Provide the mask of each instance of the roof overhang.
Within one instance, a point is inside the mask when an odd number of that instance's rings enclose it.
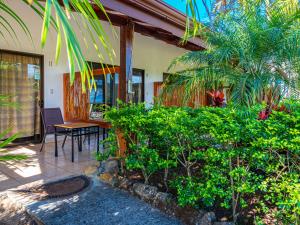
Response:
[[[186,20],[186,16],[174,8],[173,8],[160,0],[101,0],[101,2],[105,8],[112,24],[119,26],[126,25],[130,21],[134,23],[135,32],[141,33],[143,35],[150,36],[176,46],[190,50],[200,50],[205,49],[205,45],[204,41],[197,37],[190,40],[183,44],[182,40],[185,30]],[[100,19],[106,20],[107,19],[101,10],[94,7]]]

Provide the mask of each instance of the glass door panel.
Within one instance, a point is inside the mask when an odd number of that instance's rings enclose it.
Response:
[[[116,73],[112,74],[106,74],[106,97],[105,99],[106,105],[110,106],[114,106],[117,104],[118,92],[118,76],[120,76]]]
[[[132,82],[133,100],[134,103],[139,103],[144,101],[144,71],[142,70],[137,69],[133,69]]]
[[[37,138],[40,133],[40,109],[39,105],[41,100],[41,90],[42,58],[39,56],[35,56],[27,54],[0,51],[0,96],[10,103],[15,103],[17,107],[6,106],[0,103],[0,133],[8,129],[12,129],[9,135],[13,133],[18,133],[20,138]]]

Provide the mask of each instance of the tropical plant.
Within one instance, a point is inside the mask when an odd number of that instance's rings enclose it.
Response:
[[[101,62],[107,54],[113,65],[114,53],[112,46],[110,44],[102,23],[99,19],[97,13],[100,13],[105,15],[108,21],[110,21],[108,16],[100,0],[95,0],[92,2],[88,0],[68,0],[62,1],[50,0],[46,0],[44,5],[37,0],[19,0],[29,7],[43,20],[43,24],[41,34],[41,46],[44,47],[46,43],[48,34],[51,27],[57,32],[57,36],[55,60],[57,62],[60,56],[62,46],[62,42],[64,39],[68,58],[71,81],[73,83],[75,76],[75,68],[77,67],[81,73],[82,83],[85,84],[87,79],[89,81],[91,76],[91,71],[90,67],[87,63],[83,54],[81,46],[75,32],[72,22],[73,20],[82,33],[87,32],[90,38],[90,42],[95,49],[99,58]],[[14,30],[14,28],[11,23],[11,19],[18,24],[31,40],[32,40],[29,28],[27,26],[20,16],[15,12],[5,0],[0,0],[0,9],[3,13],[0,17],[0,35],[6,40],[6,34],[18,41],[18,35]],[[85,85],[82,85],[84,92],[85,90]],[[103,48],[102,52],[100,46],[104,47]],[[95,8],[99,10],[96,12]]]
[[[120,109],[112,108],[106,115],[106,119],[111,122],[113,130],[122,130],[127,143],[127,151],[125,157],[125,175],[128,170],[143,175],[145,182],[155,185],[161,182],[166,183],[166,188],[176,194],[179,205],[224,210],[227,217],[242,224],[245,218],[249,216],[258,224],[299,224],[300,212],[300,185],[300,160],[299,156],[300,150],[300,106],[299,101],[285,101],[272,109],[272,113],[264,120],[258,119],[258,114],[266,105],[258,105],[240,108],[232,107],[203,107],[198,109],[169,107],[154,107],[147,110],[144,105],[121,105]],[[112,132],[109,137],[110,143],[106,157],[118,150],[116,134]],[[268,223],[268,218],[273,219]]]
[[[176,163],[174,157],[170,152],[171,151],[170,147],[171,141],[167,138],[171,135],[167,129],[163,129],[166,125],[165,121],[174,121],[168,115],[167,111],[160,110],[154,111],[148,111],[143,103],[137,105],[133,104],[126,105],[119,102],[120,108],[113,108],[105,113],[105,119],[112,122],[113,128],[108,139],[104,142],[109,144],[109,148],[108,152],[112,153],[118,151],[118,144],[116,130],[120,130],[122,132],[123,136],[127,143],[127,152],[128,154],[125,158],[125,165],[128,170],[140,170],[146,183],[148,183],[151,176],[160,169],[164,169],[164,178],[166,189],[168,185],[167,183],[169,168]],[[102,155],[108,154],[105,151]]]
[[[202,27],[200,23],[204,23],[208,26],[212,25],[215,18],[220,12],[227,12],[233,9],[237,2],[240,2],[236,0],[199,0],[201,1],[193,0],[186,0],[186,15],[189,15],[186,20],[186,31],[184,37],[185,41],[186,40],[192,35],[193,36],[197,35],[199,31]],[[201,13],[200,14],[200,9],[201,9]],[[203,9],[203,14],[202,12]]]
[[[229,99],[239,105],[252,105],[258,102],[266,101],[269,107],[277,103],[288,94],[295,93],[299,90],[299,55],[300,45],[298,41],[300,30],[300,9],[298,1],[288,0],[289,1],[277,0],[266,4],[265,1],[243,1],[236,5],[234,11],[220,12],[215,18],[212,25],[208,28],[198,24],[201,28],[195,28],[193,35],[198,35],[206,41],[207,45],[206,50],[202,51],[189,52],[175,59],[169,68],[175,69],[178,64],[183,64],[189,69],[179,71],[170,84],[167,84],[164,93],[170,93],[180,86],[185,86],[184,96],[185,94],[188,98],[201,89],[217,89],[221,88],[225,85],[229,87],[230,92]]]
[[[212,99],[213,103],[213,106],[222,107],[224,105],[225,101],[225,96],[223,91],[222,91],[216,90],[218,91],[211,91],[211,92],[209,91],[207,92]]]

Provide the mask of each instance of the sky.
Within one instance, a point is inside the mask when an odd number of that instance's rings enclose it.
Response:
[[[186,0],[165,0],[163,1],[177,9],[185,14],[186,12]],[[202,21],[207,17],[204,7],[201,1],[202,0],[197,0],[198,8],[200,14],[201,20]]]

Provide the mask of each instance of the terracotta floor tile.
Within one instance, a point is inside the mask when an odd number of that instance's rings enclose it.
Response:
[[[85,167],[96,163],[95,156],[96,143],[95,145],[92,139],[89,147],[86,141],[83,145],[83,151],[78,153],[77,142],[75,142],[74,156],[75,162],[71,163],[71,141],[67,139],[64,149],[61,148],[62,140],[58,142],[58,157],[54,157],[54,150],[55,146],[53,141],[49,137],[42,152],[40,152],[40,144],[23,145],[11,148],[1,149],[0,154],[25,154],[28,158],[24,160],[0,162],[0,191],[2,191],[11,188],[15,188],[21,185],[26,185],[36,183],[41,183],[65,177],[83,173]]]
[[[20,185],[20,183],[19,183],[14,179],[10,177],[3,173],[0,173],[0,192],[3,191],[7,190],[8,189],[16,187]]]

